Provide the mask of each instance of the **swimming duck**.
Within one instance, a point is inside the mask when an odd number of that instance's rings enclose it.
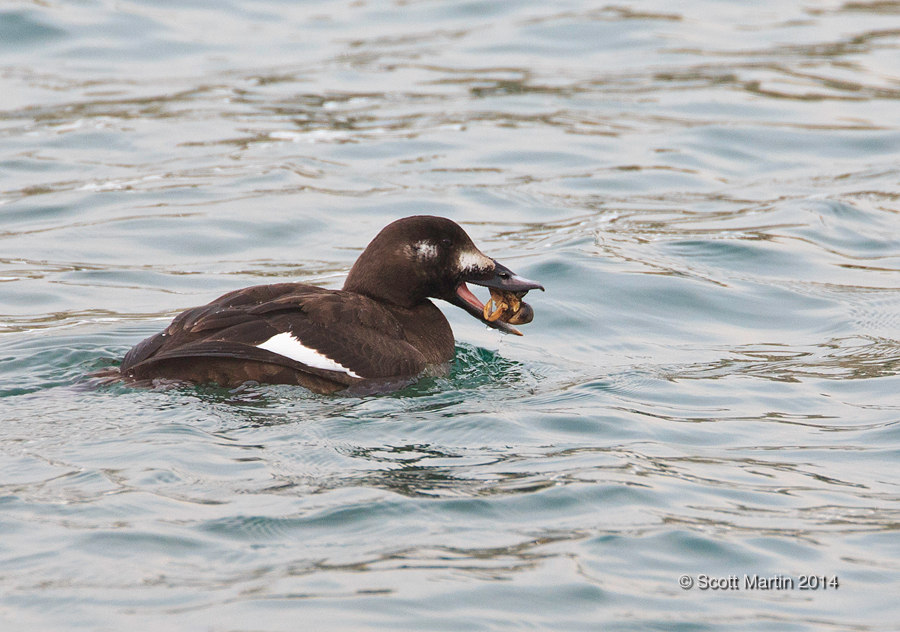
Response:
[[[418,215],[391,222],[370,243],[352,267],[341,291],[296,283],[284,283],[256,286],[230,292],[204,306],[180,313],[166,329],[136,345],[125,356],[119,371],[127,381],[172,380],[234,388],[248,382],[299,385],[317,393],[332,393],[346,389],[356,393],[391,391],[411,383],[429,369],[448,365],[455,349],[454,336],[446,317],[430,299],[440,299],[459,307],[489,326],[506,333],[522,334],[508,322],[529,322],[532,308],[519,300],[528,290],[545,289],[538,283],[521,277],[480,251],[460,226],[446,218]],[[499,302],[504,295],[510,299],[492,311],[492,298],[486,306],[469,290],[467,283],[489,287]],[[508,303],[518,307],[511,313]]]

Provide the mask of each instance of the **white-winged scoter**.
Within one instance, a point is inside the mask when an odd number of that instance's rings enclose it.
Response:
[[[294,283],[282,283],[251,287],[231,292],[204,306],[184,311],[162,332],[139,343],[126,354],[119,372],[128,381],[143,382],[161,379],[214,384],[231,388],[250,381],[274,384],[300,385],[318,393],[331,393],[345,389],[361,392],[389,391],[414,382],[427,368],[448,363],[454,355],[454,335],[445,316],[428,298],[441,299],[458,306],[486,324],[507,333],[521,334],[506,322],[485,316],[488,311],[466,286],[467,282],[520,296],[531,289],[544,289],[540,284],[518,276],[499,263],[481,253],[461,227],[449,219],[417,215],[392,222],[379,233],[355,262],[341,291]]]

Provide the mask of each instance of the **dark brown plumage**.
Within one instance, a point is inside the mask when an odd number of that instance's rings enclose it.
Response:
[[[233,387],[249,381],[299,385],[319,393],[331,393],[349,388],[359,392],[394,390],[412,382],[429,367],[447,364],[453,357],[454,339],[448,321],[429,298],[439,298],[455,304],[491,326],[507,332],[519,333],[504,322],[487,323],[481,313],[483,306],[465,286],[468,282],[520,292],[543,287],[536,283],[518,277],[497,262],[481,254],[461,228],[450,220],[425,215],[395,221],[380,232],[354,264],[342,290],[332,290],[288,282],[233,291],[203,306],[179,314],[164,331],[136,345],[125,355],[120,371],[125,379],[138,382],[166,379]]]

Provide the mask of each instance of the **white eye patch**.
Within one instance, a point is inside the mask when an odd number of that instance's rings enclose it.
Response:
[[[408,256],[422,262],[435,259],[438,255],[438,249],[436,245],[429,241],[419,241],[414,244],[406,246],[405,249]]]
[[[256,347],[305,364],[310,367],[344,373],[355,378],[362,378],[358,374],[314,349],[304,346],[301,341],[289,332],[282,332],[261,343]]]

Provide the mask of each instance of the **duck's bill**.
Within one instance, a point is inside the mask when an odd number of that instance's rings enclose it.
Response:
[[[495,260],[495,269],[490,277],[482,279],[467,279],[470,283],[486,287],[492,290],[492,297],[487,306],[478,299],[467,286],[466,282],[461,283],[457,288],[453,303],[487,325],[503,332],[521,336],[521,332],[506,321],[511,320],[520,324],[529,323],[533,314],[530,306],[520,300],[528,291],[535,289],[545,290],[541,284],[519,276]],[[510,300],[502,303],[496,297],[508,296]],[[526,313],[528,318],[522,318]]]

